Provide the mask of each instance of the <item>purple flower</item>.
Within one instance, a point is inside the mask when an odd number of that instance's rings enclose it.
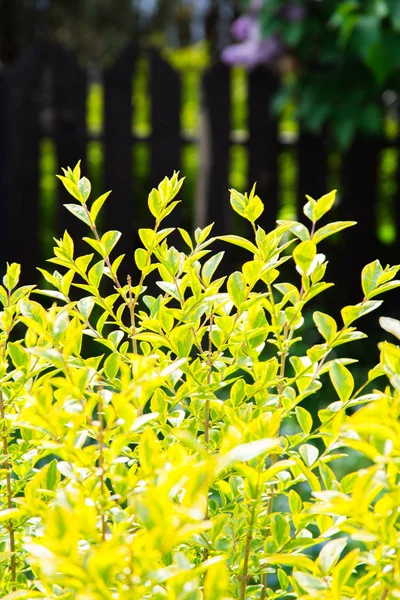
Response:
[[[222,53],[222,59],[226,64],[233,65],[240,65],[252,68],[259,64],[266,64],[270,63],[280,56],[284,48],[282,41],[278,35],[274,35],[264,40],[260,40],[259,34],[255,39],[250,39],[240,44],[231,45],[225,48]]]
[[[283,16],[288,20],[293,22],[302,20],[305,16],[306,12],[305,7],[302,5],[293,3],[286,7],[283,11]]]
[[[243,15],[234,21],[232,25],[231,30],[233,37],[238,41],[242,42],[249,38],[255,25],[254,18],[248,15]]]

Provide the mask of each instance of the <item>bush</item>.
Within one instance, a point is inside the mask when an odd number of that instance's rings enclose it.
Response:
[[[362,302],[342,309],[343,326],[319,310],[312,315],[322,341],[297,357],[304,306],[333,284],[324,281],[327,262],[317,247],[323,239],[355,223],[342,221],[318,226],[334,202],[334,191],[316,201],[309,197],[304,209],[312,227],[291,221],[280,222],[270,234],[254,224],[264,208],[254,189],[248,196],[231,191],[232,208],[252,223],[254,241],[232,235],[221,238],[248,251],[250,260],[227,278],[214,276],[224,253],[212,253],[212,225],[191,235],[180,229],[185,252],[167,245],[172,228],[162,228],[163,219],[173,210],[182,182],[176,173],[150,192],[148,204],[155,221],[154,228],[138,231],[144,247],[136,249],[135,262],[141,274],[137,285],[121,282],[117,274],[123,257],[110,258],[121,234],[113,230],[99,236],[95,221],[108,193],[89,204],[90,184],[78,166],[59,177],[76,202],[66,208],[88,225],[92,235],[84,239],[94,252],[75,258],[73,241],[67,232],[57,241],[51,261],[63,272],[40,270],[52,289],[18,288],[19,265],[9,264],[0,290],[1,312],[0,414],[2,444],[0,494],[0,587],[6,600],[36,598],[72,600],[164,598],[178,600],[268,598],[378,599],[399,597],[399,474],[400,348],[388,342],[381,343],[381,359],[361,388],[355,390],[349,358],[336,356],[338,346],[366,337],[352,324],[382,304],[374,297],[400,284],[394,278],[400,266],[382,268],[378,260],[366,266],[362,274]],[[334,461],[352,451],[365,457],[365,467],[337,480]],[[338,400],[319,412],[316,423],[306,407],[332,383]],[[299,286],[278,280],[283,262],[293,260],[299,279]],[[366,387],[378,377],[390,377],[381,391],[366,392]],[[159,295],[146,295],[145,281],[156,275]],[[382,326],[398,335],[399,324],[387,318]],[[54,302],[49,308],[31,297],[40,293]],[[83,342],[88,337],[97,350],[88,353]]]

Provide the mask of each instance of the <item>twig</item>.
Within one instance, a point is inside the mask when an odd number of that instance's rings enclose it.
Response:
[[[4,464],[4,468],[7,470],[6,477],[7,505],[9,510],[13,507],[11,482],[10,463],[8,457],[8,445],[6,431],[3,435],[3,451],[6,458]],[[8,527],[9,534],[10,554],[10,565],[11,579],[14,585],[15,584],[16,578],[16,568],[15,545],[15,533],[11,518]],[[2,392],[0,390],[0,417],[3,422],[5,418],[5,412]],[[11,589],[16,590],[15,585]]]
[[[104,473],[104,456],[103,452],[104,438],[104,415],[103,398],[101,394],[102,390],[101,388],[99,391],[99,395],[100,399],[97,405],[97,411],[99,424],[98,435],[99,455],[98,464],[100,476],[101,500],[101,516],[102,536],[102,540],[105,541],[106,535],[106,521],[104,511],[105,490]]]

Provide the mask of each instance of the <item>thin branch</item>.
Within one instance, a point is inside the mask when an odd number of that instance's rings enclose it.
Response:
[[[256,490],[256,497],[253,502],[249,526],[246,537],[246,544],[245,548],[243,569],[241,577],[241,582],[239,600],[245,600],[246,596],[246,591],[248,579],[248,573],[251,543],[253,538],[253,533],[256,517],[256,511],[259,492],[260,482],[260,474],[262,462],[259,469]]]
[[[11,469],[8,457],[8,446],[7,433],[4,431],[3,438],[3,451],[6,458],[4,463],[4,467],[6,470],[6,482],[7,504],[8,510],[13,507],[11,480]],[[10,565],[11,579],[14,585],[16,581],[16,567],[15,544],[15,536],[14,527],[10,518],[8,526],[10,551]],[[5,411],[2,392],[0,390],[0,417],[3,422],[5,419]],[[15,590],[15,584],[11,589]]]
[[[138,354],[137,341],[135,337],[136,333],[135,310],[135,305],[134,300],[132,294],[132,282],[131,277],[129,274],[127,277],[128,288],[129,306],[131,324],[132,334],[132,346],[134,354]]]
[[[101,394],[102,390],[100,388],[99,392],[99,396],[101,399],[98,403],[97,408],[97,412],[99,425],[98,432],[98,437],[99,455],[98,464],[100,476],[101,500],[101,508],[100,510],[101,514],[102,540],[105,541],[106,537],[106,521],[104,511],[105,490],[104,471],[104,455],[103,451],[104,439],[104,413],[103,398]]]

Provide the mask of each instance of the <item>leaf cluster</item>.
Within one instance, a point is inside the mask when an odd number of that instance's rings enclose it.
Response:
[[[365,599],[396,598],[399,592],[399,475],[400,347],[385,341],[380,346],[381,358],[363,386],[356,390],[351,370],[352,359],[338,355],[338,347],[366,336],[354,324],[364,315],[380,306],[378,295],[400,285],[395,278],[400,266],[384,267],[376,260],[362,271],[363,296],[358,304],[342,308],[340,323],[321,311],[312,312],[320,340],[300,356],[295,350],[301,335],[305,307],[333,284],[325,280],[327,261],[319,246],[324,239],[354,222],[321,223],[335,201],[335,191],[316,200],[309,198],[303,210],[311,226],[292,221],[279,221],[275,230],[267,233],[257,222],[264,207],[254,188],[249,195],[231,191],[232,208],[251,223],[254,233],[252,241],[232,234],[221,238],[248,251],[248,261],[227,277],[217,275],[224,253],[212,253],[212,225],[191,234],[181,228],[182,249],[168,244],[172,229],[163,227],[163,219],[175,208],[182,181],[176,173],[150,192],[148,203],[155,227],[138,231],[142,245],[133,256],[140,273],[138,282],[119,280],[119,268],[124,257],[116,253],[119,231],[99,232],[95,223],[108,194],[92,200],[90,182],[81,175],[79,164],[59,177],[75,201],[65,207],[88,226],[88,254],[77,256],[69,233],[54,242],[53,270],[40,269],[49,288],[18,287],[20,265],[9,264],[0,291],[0,587],[6,600],[40,598],[48,600],[169,599],[173,600],[286,598]],[[367,467],[337,479],[334,461],[352,451],[365,457]],[[306,407],[331,384],[338,399],[318,413],[317,420]],[[280,280],[280,266],[291,260],[298,285]],[[364,390],[377,377],[389,378],[381,390]],[[387,318],[381,324],[399,337],[400,324]],[[88,356],[82,350],[86,337],[99,349]],[[157,291],[151,294],[145,287],[151,273],[157,280]]]

